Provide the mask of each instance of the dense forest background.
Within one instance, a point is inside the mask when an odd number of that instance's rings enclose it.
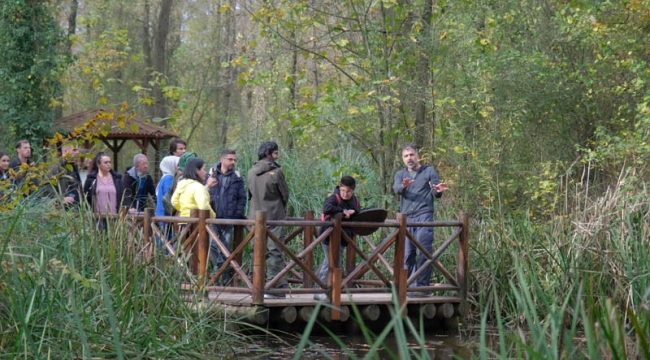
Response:
[[[261,140],[276,139],[284,150],[301,154],[302,163],[329,162],[330,174],[313,174],[333,179],[345,171],[369,178],[340,153],[362,157],[362,165],[375,170],[370,183],[386,197],[373,201],[385,207],[393,202],[390,187],[395,169],[400,166],[399,149],[405,143],[417,144],[424,159],[435,167],[452,188],[450,204],[478,215],[494,211],[518,211],[546,219],[558,211],[580,211],[580,203],[572,201],[566,192],[583,191],[589,182],[595,195],[617,182],[622,173],[632,173],[632,180],[646,177],[650,142],[648,74],[650,6],[642,1],[459,1],[425,0],[401,1],[315,1],[154,0],[114,1],[55,0],[47,1],[10,0],[0,6],[0,121],[4,132],[1,147],[12,150],[14,140],[25,137],[37,141],[51,134],[52,119],[88,109],[119,107],[124,101],[139,118],[155,122],[180,134],[193,149],[211,149],[213,155],[226,146],[252,154]]]
[[[642,1],[360,1],[181,1],[165,0],[107,1],[59,0],[40,2],[12,0],[1,5],[0,48],[0,119],[5,133],[2,148],[10,148],[14,139],[26,137],[34,140],[48,136],[54,118],[92,108],[118,106],[124,102],[140,117],[170,128],[189,142],[190,148],[254,146],[263,139],[277,139],[284,149],[333,162],[336,168],[347,170],[337,153],[348,146],[366,158],[367,165],[377,169],[377,185],[383,194],[390,194],[391,177],[399,163],[399,148],[405,143],[414,143],[454,189],[457,206],[469,210],[534,210],[534,216],[552,214],[558,186],[580,186],[593,179],[605,186],[618,179],[620,172],[633,168],[637,176],[645,175],[644,161],[650,152],[647,61],[650,42],[647,37],[650,8]],[[585,163],[591,166],[588,174],[583,171]]]

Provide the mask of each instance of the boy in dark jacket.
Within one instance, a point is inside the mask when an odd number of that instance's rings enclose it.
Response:
[[[326,220],[339,213],[343,213],[343,220],[348,220],[356,214],[360,212],[360,206],[359,201],[354,194],[356,183],[355,179],[350,176],[343,176],[332,194],[324,201],[323,208],[323,215]],[[329,237],[321,243],[324,253],[324,259],[320,267],[317,275],[322,282],[327,283],[327,278],[329,271]],[[342,235],[341,237],[341,246],[339,260],[343,256],[344,250],[348,243]],[[326,300],[326,294],[314,294],[314,300]],[[352,230],[348,227],[343,227],[343,230],[351,239],[353,235]],[[322,227],[321,234],[325,232],[330,227]]]
[[[210,171],[210,176],[215,178],[217,182],[216,186],[209,188],[211,206],[216,214],[216,218],[223,219],[244,219],[246,202],[246,195],[244,187],[244,181],[239,172],[235,170],[236,158],[236,151],[226,149],[221,152],[220,160]],[[230,250],[230,246],[233,232],[233,225],[211,225],[212,229],[226,248]],[[210,241],[210,257],[213,264],[217,269],[221,267],[225,259],[221,251],[214,241]],[[221,278],[221,283],[225,285],[229,281],[229,274]]]

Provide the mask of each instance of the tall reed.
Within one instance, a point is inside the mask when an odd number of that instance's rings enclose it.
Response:
[[[54,202],[25,200],[14,211],[1,214],[0,223],[3,229],[0,276],[0,353],[17,358],[89,358],[93,357],[128,358],[142,357],[157,358],[202,357],[208,354],[233,354],[231,346],[236,340],[224,331],[218,331],[220,322],[208,313],[193,310],[194,306],[183,298],[178,286],[185,270],[168,257],[160,256],[145,264],[128,245],[126,223],[118,221],[110,223],[108,231],[99,232],[94,229],[94,221],[89,219],[86,210],[82,208],[79,214],[53,209]]]

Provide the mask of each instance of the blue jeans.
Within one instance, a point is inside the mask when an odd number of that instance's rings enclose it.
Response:
[[[173,232],[173,224],[171,223],[159,222],[158,224],[162,234],[163,234],[165,241],[164,241],[158,236],[156,236],[156,243],[159,248],[162,248],[166,242],[172,239],[174,235]]]
[[[322,264],[320,265],[320,269],[317,274],[318,278],[324,283],[327,284],[329,268],[329,245],[322,242],[321,244],[324,254],[324,258]],[[341,245],[340,250],[339,263],[335,265],[340,268],[340,261],[342,260],[345,249],[345,247]]]
[[[428,260],[411,242],[407,237],[405,248],[405,269],[407,269],[409,279],[416,271]],[[408,227],[407,231],[411,233],[416,240],[431,254],[432,253],[434,232],[432,227]],[[414,281],[411,286],[429,286],[433,268],[430,264],[425,271],[416,279]],[[407,222],[429,222],[433,221],[433,213],[426,213],[420,215],[407,217]],[[416,253],[417,255],[417,267],[416,264]]]

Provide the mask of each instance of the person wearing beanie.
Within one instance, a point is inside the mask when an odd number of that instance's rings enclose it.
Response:
[[[178,165],[181,173],[184,172],[186,166],[189,161],[194,158],[198,158],[196,154],[192,152],[185,152],[180,156]]]

